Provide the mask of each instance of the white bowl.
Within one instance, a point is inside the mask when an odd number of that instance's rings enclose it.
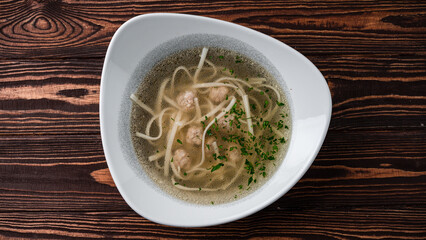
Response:
[[[173,226],[188,227],[200,227],[226,223],[252,214],[266,207],[284,195],[305,173],[315,158],[325,138],[331,115],[331,96],[326,81],[318,69],[305,57],[297,51],[277,40],[261,33],[235,24],[209,18],[188,15],[163,13],[142,15],[131,19],[121,26],[114,35],[107,51],[102,74],[100,97],[100,121],[103,146],[109,169],[119,191],[130,207],[140,215],[154,222]],[[129,125],[131,102],[128,95],[137,89],[143,75],[160,59],[179,49],[202,45],[230,48],[253,58],[274,74],[287,93],[291,109],[292,124],[290,144],[284,161],[267,183],[248,196],[231,203],[216,205],[198,205],[185,202],[172,197],[159,189],[143,171],[139,165],[132,147]]]

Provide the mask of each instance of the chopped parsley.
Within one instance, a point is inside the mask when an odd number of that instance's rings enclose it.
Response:
[[[266,129],[268,127],[270,127],[269,121],[264,121],[263,124],[263,128]]]
[[[220,163],[216,165],[211,168],[211,172],[213,172],[217,170],[221,167],[225,165],[222,163]]]
[[[279,130],[279,129],[283,128],[284,124],[283,126],[283,120],[279,120],[276,124],[277,126],[277,130]]]
[[[252,183],[253,179],[252,175],[248,180],[248,186]]]
[[[254,174],[255,172],[255,171],[254,167],[252,163],[246,159],[245,164],[246,165],[245,169],[246,169],[248,174]]]
[[[210,128],[209,130],[206,131],[208,132],[206,132],[208,136],[212,136],[213,134]]]
[[[268,108],[267,107],[269,103],[268,100],[265,100],[264,104],[264,108]]]
[[[177,139],[177,141],[179,144],[183,144],[181,140],[179,139]]]

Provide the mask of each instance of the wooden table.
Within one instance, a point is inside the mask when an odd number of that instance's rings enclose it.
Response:
[[[373,238],[426,239],[426,53],[426,1],[287,1],[243,1],[239,2],[209,1],[199,3],[192,1],[79,1],[75,0],[25,1],[5,1],[0,2],[0,238],[136,238],[267,238],[271,237],[328,239]],[[106,165],[100,138],[98,109],[100,76],[107,46],[115,30],[125,21],[137,15],[152,12],[176,12],[207,16],[232,22],[255,29],[276,38],[298,50],[312,61],[324,75],[332,92],[333,111],[330,129],[321,151],[310,169],[299,183],[283,197],[262,211],[235,222],[209,228],[185,229],[158,225],[139,216],[125,203],[115,187]]]

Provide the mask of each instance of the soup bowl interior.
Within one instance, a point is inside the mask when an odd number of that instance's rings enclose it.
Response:
[[[317,155],[327,132],[331,114],[331,96],[325,80],[317,68],[305,57],[293,49],[279,41],[256,31],[234,24],[209,18],[178,14],[146,14],[131,19],[119,28],[112,39],[106,55],[101,82],[100,105],[100,117],[102,141],[108,166],[117,188],[130,207],[140,215],[154,222],[173,226],[190,227],[208,226],[229,222],[249,215],[267,206],[285,194],[305,173]],[[171,54],[184,49],[204,46],[220,47],[236,51],[251,58],[265,67],[273,75],[284,90],[290,106],[292,123],[290,144],[284,160],[273,176],[260,188],[248,196],[229,203],[217,205],[198,205],[182,201],[166,194],[150,179],[139,164],[133,149],[129,127],[131,104],[129,97],[137,88],[145,75],[157,62]]]

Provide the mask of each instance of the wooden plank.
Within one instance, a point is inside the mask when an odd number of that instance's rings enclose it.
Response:
[[[363,206],[388,206],[403,205],[408,206],[426,203],[426,164],[424,156],[426,155],[426,145],[423,144],[425,133],[418,131],[365,131],[361,132],[353,131],[348,132],[331,130],[317,158],[305,176],[291,191],[278,201],[301,209],[350,207]],[[99,135],[49,135],[40,136],[0,137],[0,144],[0,206],[0,212],[11,211],[47,211],[79,211],[83,209],[89,211],[100,211],[106,209],[117,211],[128,210],[128,206],[124,202],[116,189],[106,166]]]
[[[43,239],[52,238],[58,239],[69,238],[78,239],[111,238],[144,239],[160,238],[169,239],[244,239],[252,238],[257,239],[383,239],[424,239],[426,232],[426,210],[424,206],[385,209],[381,208],[362,207],[345,209],[322,209],[302,210],[298,209],[288,210],[283,210],[278,207],[269,207],[258,213],[240,220],[227,224],[205,228],[176,228],[153,223],[141,217],[132,211],[122,212],[116,212],[108,210],[103,212],[92,212],[88,211],[78,212],[22,212],[0,213],[0,238],[9,237],[24,239],[31,238]]]
[[[31,134],[99,134],[99,119],[98,115],[99,87],[103,59],[90,60],[44,61],[0,61],[0,135]],[[332,93],[333,103],[333,114],[330,128],[344,130],[358,129],[424,129],[426,113],[426,97],[424,93],[426,86],[426,68],[419,67],[425,62],[411,56],[398,61],[394,58],[379,58],[375,60],[362,58],[340,58],[331,56],[313,59],[327,79]],[[329,66],[330,61],[337,64]]]
[[[0,62],[0,135],[31,134],[99,134],[99,115],[98,110],[100,77],[102,68],[102,59],[96,59],[95,61],[89,60],[53,61],[8,61]]]
[[[197,2],[187,1],[146,1],[142,2],[124,1],[51,1],[10,1],[4,1],[0,10],[0,49],[0,58],[42,58],[103,57],[112,35],[121,24],[135,15],[156,12],[174,12],[208,16],[237,23],[260,31],[277,38],[309,56],[315,55],[320,56],[342,54],[360,54],[369,55],[375,53],[389,54],[390,50],[394,53],[414,54],[424,56],[426,47],[424,40],[421,35],[425,30],[425,17],[426,5],[422,2],[388,2],[366,1],[354,3],[350,1],[292,1],[288,2],[276,1],[261,2],[255,1],[246,1],[235,3],[220,1]]]

